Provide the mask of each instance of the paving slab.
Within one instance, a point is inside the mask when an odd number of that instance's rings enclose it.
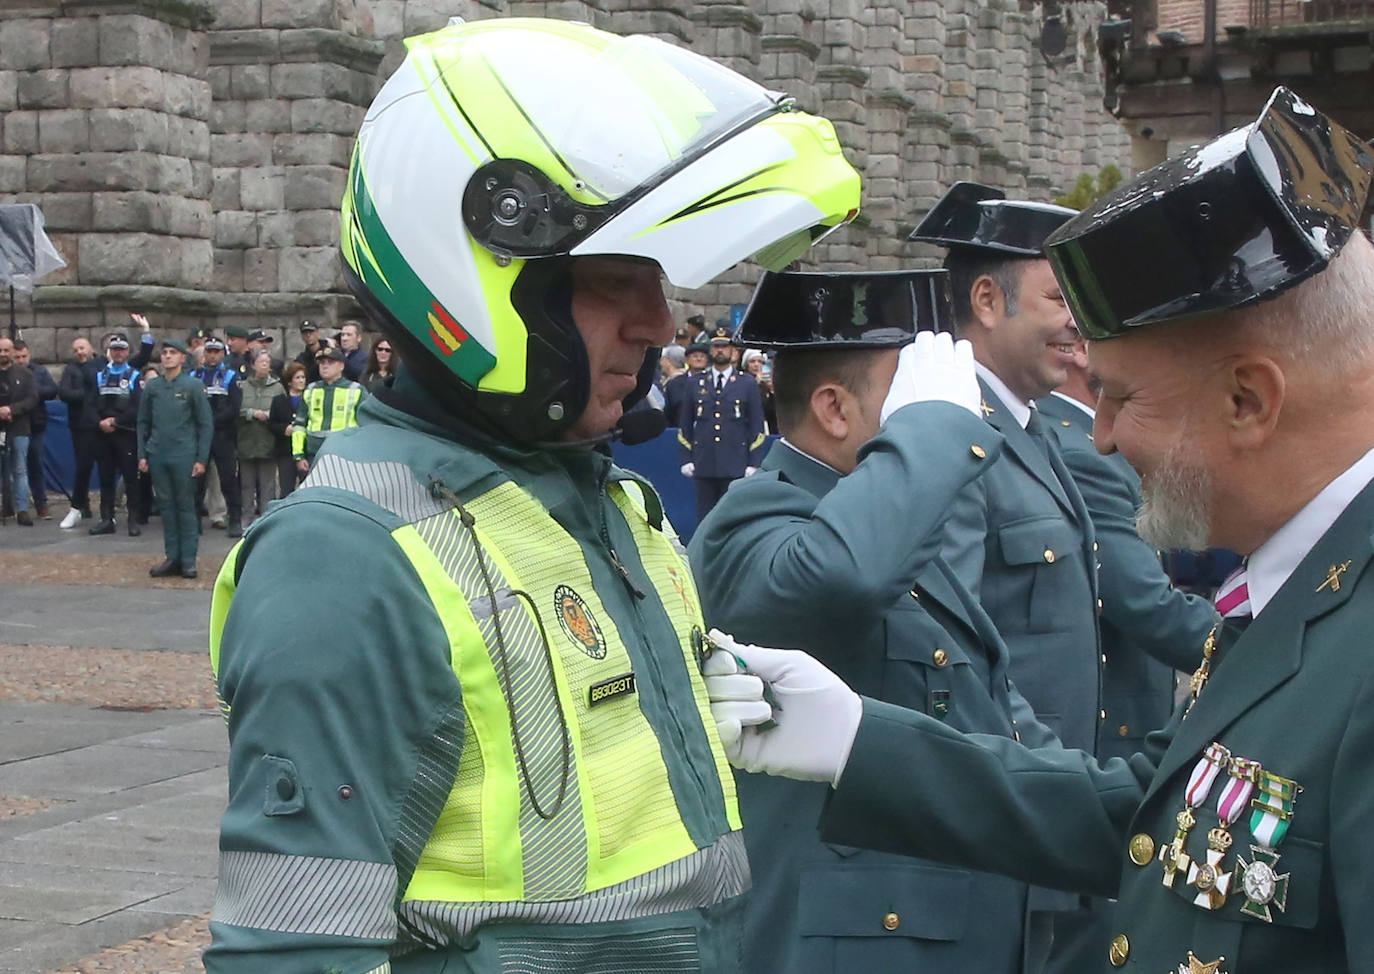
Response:
[[[25,645],[55,645],[88,648],[165,651],[206,654],[208,644],[208,625],[211,591],[199,589],[137,589],[80,585],[8,585],[0,590],[0,641]]]

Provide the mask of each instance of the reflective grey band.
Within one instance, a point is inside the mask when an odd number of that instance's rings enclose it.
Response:
[[[397,927],[393,904],[396,893],[397,874],[393,864],[256,852],[226,851],[220,855],[217,893],[211,919],[217,923],[295,934],[321,934],[362,939],[395,940]]]
[[[409,925],[440,944],[448,944],[467,936],[480,925],[494,921],[557,924],[599,923],[704,908],[745,892],[750,887],[750,875],[742,832],[735,831],[719,838],[713,845],[633,879],[569,900],[538,902],[447,903],[436,901],[409,901],[402,904],[401,913]]]

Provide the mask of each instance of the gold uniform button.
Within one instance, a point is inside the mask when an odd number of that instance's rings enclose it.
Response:
[[[1120,968],[1126,964],[1130,951],[1130,942],[1126,935],[1118,934],[1111,942],[1109,950],[1109,959],[1112,966]]]
[[[1056,553],[1051,549],[1047,547],[1043,553],[1044,561],[1049,564],[1053,564],[1056,559]]]
[[[975,444],[970,447],[971,454],[976,458],[980,460],[985,459],[987,455],[985,449],[979,445]]]
[[[936,649],[933,654],[933,661],[937,667],[942,667],[946,665],[948,661],[948,653],[943,649]]]
[[[890,931],[896,931],[900,925],[900,916],[896,913],[888,913],[883,917],[882,924],[885,930]]]
[[[1130,730],[1128,725],[1122,724],[1117,729],[1118,736],[1124,738],[1129,735]]]
[[[1138,866],[1147,866],[1152,862],[1155,850],[1155,843],[1151,836],[1145,833],[1137,833],[1129,840],[1129,855],[1132,862]]]

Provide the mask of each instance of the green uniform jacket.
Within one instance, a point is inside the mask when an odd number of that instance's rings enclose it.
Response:
[[[847,768],[821,819],[824,838],[994,870],[1041,883],[1119,897],[1116,918],[1125,971],[1158,974],[1188,969],[1188,952],[1228,974],[1335,974],[1374,971],[1374,939],[1362,935],[1374,898],[1374,844],[1369,837],[1369,815],[1374,806],[1374,654],[1366,649],[1374,621],[1374,487],[1366,487],[1321,539],[1233,647],[1220,649],[1209,681],[1186,719],[1180,708],[1164,731],[1149,736],[1144,753],[1100,766],[1079,751],[1023,748],[996,736],[962,735],[926,716],[870,700]],[[1289,876],[1284,910],[1269,903],[1270,923],[1242,911],[1247,899],[1234,891],[1216,911],[1195,904],[1198,890],[1178,877],[1173,888],[1164,887],[1158,849],[1174,838],[1189,775],[1211,741],[1301,785],[1275,872]],[[1185,852],[1205,863],[1208,833],[1217,823],[1218,782],[1197,809]],[[1221,864],[1223,872],[1253,858],[1249,808],[1230,830],[1235,843]],[[1326,582],[1333,566],[1347,565],[1337,588]],[[1118,969],[1103,956],[1099,971]]]
[[[416,802],[420,774],[447,794],[463,743],[463,728],[443,730],[464,696],[451,663],[450,641],[419,576],[390,533],[407,521],[351,490],[307,483],[253,524],[241,545],[237,586],[220,643],[219,688],[230,714],[229,804],[221,826],[221,852],[269,852],[321,861],[346,860],[357,890],[388,882],[405,890],[403,834],[430,836],[440,809]],[[731,831],[706,728],[680,718],[697,712],[677,634],[651,587],[638,598],[617,571],[609,549],[613,548],[631,579],[646,577],[630,529],[604,487],[610,479],[633,479],[595,451],[527,452],[492,445],[479,452],[455,442],[445,430],[369,398],[360,409],[360,426],[332,436],[322,455],[397,468],[368,484],[405,510],[418,485],[428,503],[433,479],[467,500],[511,479],[539,500],[581,546],[597,593],[632,655],[640,708],[658,736],[683,823],[702,847]],[[209,974],[363,974],[381,968],[398,942],[416,946],[393,910],[360,918],[343,910],[327,923],[283,903],[257,904],[258,923],[232,925],[211,920],[214,942],[204,958]],[[501,943],[538,941],[541,937],[604,938],[691,932],[705,971],[737,972],[741,903],[736,896],[708,909],[689,909],[624,921],[554,926],[515,922],[479,926],[469,939],[449,949],[419,950],[389,960],[394,974],[505,974]],[[605,972],[651,970],[641,950]],[[357,892],[344,885],[340,902]],[[293,923],[312,932],[287,932]]]
[[[1155,549],[1140,539],[1134,521],[1140,502],[1139,477],[1119,452],[1106,457],[1098,453],[1092,440],[1092,419],[1085,410],[1052,395],[1037,402],[1049,426],[1055,430],[1063,457],[1090,513],[1099,549],[1097,553],[1102,651],[1102,708],[1106,713],[1100,727],[1097,755],[1127,757],[1141,749],[1146,733],[1165,726],[1175,706],[1175,672],[1191,673],[1201,661],[1201,647],[1219,618],[1210,601],[1174,588]]]
[[[898,410],[861,453],[858,466],[845,477],[782,443],[774,445],[758,474],[733,486],[696,531],[689,549],[707,620],[743,640],[804,650],[817,656],[859,692],[936,716],[954,728],[1012,738],[1015,711],[1033,724],[1019,728],[1029,741],[1053,743],[1052,733],[1029,717],[1029,707],[1009,683],[1007,652],[986,614],[939,556],[940,532],[949,503],[959,489],[998,462],[1002,437],[964,409],[943,403],[922,403]],[[755,886],[746,911],[745,968],[758,974],[925,971],[1014,972],[1021,964],[1026,886],[1006,878],[820,842],[811,827],[829,789],[817,784],[740,773],[736,781]]]
[[[208,461],[213,430],[210,407],[202,382],[183,371],[174,379],[155,377],[142,389],[137,416],[137,453],[139,460],[153,457],[189,459],[191,463]]]

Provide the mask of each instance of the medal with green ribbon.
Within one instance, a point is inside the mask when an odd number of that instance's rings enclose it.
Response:
[[[1275,850],[1285,837],[1291,820],[1296,796],[1302,789],[1296,782],[1262,770],[1257,778],[1256,795],[1250,803],[1254,810],[1250,822],[1250,831],[1261,845],[1251,845],[1253,860],[1248,863],[1238,858],[1237,875],[1241,890],[1246,898],[1241,913],[1266,922],[1272,922],[1271,906],[1285,912],[1290,874],[1276,872],[1280,855]]]

